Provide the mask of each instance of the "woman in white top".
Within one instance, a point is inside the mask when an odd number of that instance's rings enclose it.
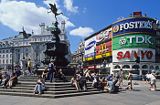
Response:
[[[155,91],[156,89],[156,79],[155,72],[153,70],[152,73],[147,75],[147,79],[148,77],[150,79],[150,83],[151,87],[150,85],[150,90]]]

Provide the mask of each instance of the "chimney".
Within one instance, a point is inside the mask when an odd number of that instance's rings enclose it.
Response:
[[[62,21],[61,24],[61,33],[64,34],[65,34],[65,23],[66,25],[65,21]]]
[[[45,30],[45,23],[42,23],[39,25],[41,29],[41,34],[44,34]]]
[[[133,16],[136,17],[142,17],[142,12],[140,11],[136,12],[133,12]]]

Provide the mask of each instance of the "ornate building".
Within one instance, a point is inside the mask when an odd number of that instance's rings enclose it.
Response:
[[[20,65],[21,63],[22,58],[25,58],[26,60],[31,59],[33,66],[35,65],[39,65],[43,67],[43,65],[41,62],[44,58],[44,50],[46,46],[45,45],[46,42],[51,41],[51,39],[55,36],[51,35],[51,34],[48,26],[45,26],[45,23],[42,23],[39,25],[41,29],[41,33],[39,35],[35,35],[32,31],[32,34],[30,34],[26,33],[23,29],[23,32],[19,32],[19,34],[13,37],[5,38],[7,39],[2,39],[0,42],[0,68],[9,69],[14,65]],[[65,23],[64,20],[61,24],[61,29],[60,40],[67,44],[69,49],[67,50],[70,50],[70,44],[68,39],[67,38],[65,31]],[[71,59],[71,53],[70,53],[65,57],[70,61]]]
[[[72,61],[73,63],[77,63],[77,64],[82,66],[83,65],[84,55],[84,41],[81,41],[78,46],[77,52],[76,50],[72,55]]]
[[[115,22],[103,29],[85,38],[85,54],[84,52],[85,63],[86,63],[90,64],[87,66],[94,65],[96,69],[100,69],[104,67],[110,71],[110,73],[118,71],[122,69],[126,71],[128,70],[132,70],[136,73],[140,75],[144,74],[149,71],[153,70],[160,71],[160,52],[159,54],[160,48],[160,36],[159,31],[160,33],[160,24],[159,20],[145,16],[146,15],[143,16],[141,12],[134,12],[132,15],[126,18],[123,18]],[[139,61],[137,60],[139,57]]]

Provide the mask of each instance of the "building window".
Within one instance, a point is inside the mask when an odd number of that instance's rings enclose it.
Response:
[[[12,63],[12,59],[10,59],[10,65]]]
[[[4,54],[5,52],[5,50],[1,50],[3,51]]]
[[[8,54],[6,54],[6,58],[8,58]]]
[[[3,58],[5,58],[5,55],[3,55]]]
[[[42,41],[42,38],[40,38],[40,41]]]
[[[10,51],[6,50],[6,54],[7,53]]]
[[[28,52],[28,48],[27,47],[25,51]]]
[[[28,53],[26,53],[26,57],[28,57]]]
[[[8,64],[8,58],[6,61],[6,64]]]
[[[3,64],[5,64],[5,60],[3,60]]]
[[[10,59],[12,56],[12,54],[10,54]]]

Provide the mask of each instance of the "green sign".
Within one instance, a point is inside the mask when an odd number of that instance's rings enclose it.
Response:
[[[112,49],[115,50],[125,48],[155,48],[155,38],[153,36],[144,34],[128,34],[126,35],[113,37],[112,42]]]

